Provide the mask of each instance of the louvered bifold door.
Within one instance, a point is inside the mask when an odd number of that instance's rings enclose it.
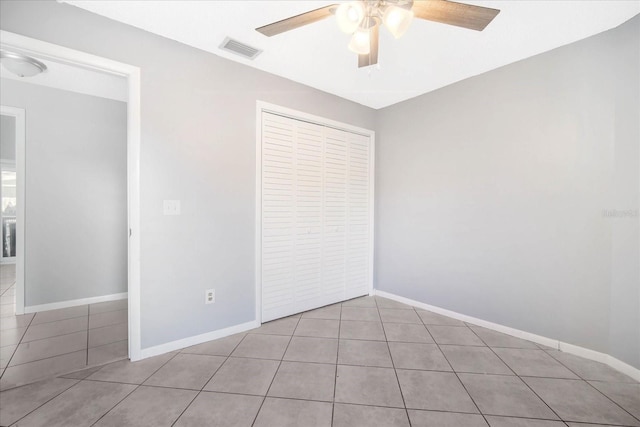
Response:
[[[371,279],[370,274],[371,263],[370,254],[371,241],[370,243],[371,209],[370,202],[371,198],[370,179],[370,137],[351,133],[348,136],[348,150],[347,157],[348,167],[347,190],[347,219],[346,272],[346,300],[368,293]]]
[[[366,294],[369,290],[370,278],[370,246],[369,137],[358,135],[328,127],[262,112],[262,194],[262,237],[261,260],[262,318],[263,322]]]
[[[295,122],[270,114],[263,114],[262,121],[262,263],[262,301],[264,321],[279,317],[295,304],[294,286],[295,282],[295,198],[296,189],[295,184],[296,163],[295,142]]]

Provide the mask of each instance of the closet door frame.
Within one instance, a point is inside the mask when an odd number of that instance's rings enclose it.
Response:
[[[373,130],[366,129],[292,109],[261,101],[256,101],[256,192],[255,239],[255,316],[258,323],[262,324],[262,120],[263,112],[270,113],[298,120],[362,135],[369,137],[370,144],[369,163],[369,289],[369,295],[373,295],[373,267],[374,245],[374,211],[375,151],[375,134]]]

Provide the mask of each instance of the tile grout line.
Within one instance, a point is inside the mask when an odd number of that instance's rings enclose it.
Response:
[[[490,425],[484,413],[482,412],[477,403],[469,391],[464,383],[460,378],[457,371],[455,370],[453,366],[448,359],[446,355],[442,350],[439,344],[435,339],[423,321],[424,325],[434,342],[437,348],[443,356],[449,366],[456,377],[459,383],[460,383],[474,405],[488,426]],[[418,314],[414,307],[414,310],[422,322],[422,318]],[[465,327],[469,327],[466,324]],[[483,343],[485,342],[481,340]]]
[[[36,314],[34,314],[30,320],[25,331],[25,332],[19,341],[12,353],[10,358],[8,360],[6,366],[4,370],[0,376],[0,380],[6,373],[13,359],[23,339],[32,323],[36,316]]]
[[[334,388],[332,404],[331,427],[334,423],[335,409],[336,401],[335,401],[337,386],[338,367],[340,346],[340,335],[342,319],[342,314],[343,306],[340,302],[340,312],[338,322],[338,331],[337,346],[336,357],[335,362],[336,362],[335,366],[334,383]]]
[[[134,389],[128,393],[114,405],[109,409],[102,414],[95,422],[91,424],[91,427],[95,426],[97,423],[114,409],[128,397],[131,395],[141,387],[143,383],[156,373],[177,356],[180,353],[176,353],[165,362],[148,376],[139,384],[129,384],[131,385],[135,385]],[[79,382],[90,381],[88,377]],[[107,364],[99,370],[96,373],[103,369],[111,364]],[[116,361],[112,363],[117,363]],[[90,376],[94,374],[93,372]]]
[[[408,410],[404,396],[395,365],[386,334],[386,331],[384,327],[384,322],[383,322],[380,314],[380,310],[377,300],[374,295],[374,301],[378,315],[385,339],[386,346],[389,353],[389,357],[391,361],[393,370],[396,378],[397,383],[403,403],[405,413],[409,426],[410,427],[412,426],[411,420],[408,413]]]
[[[475,335],[485,344],[496,357],[510,369],[521,382],[525,384],[528,389],[539,399],[543,402],[556,417],[563,422],[564,422],[563,418],[543,399],[533,390],[527,382],[522,379],[520,375],[519,375],[513,370],[509,364],[508,364],[488,345],[486,343],[473,329],[467,326],[471,331]]]
[[[196,394],[171,425],[173,427],[193,403],[203,392],[208,383],[212,380],[215,375],[228,360],[231,356],[231,355],[235,350],[244,340],[248,334],[244,333],[246,334],[242,337],[225,358],[225,360],[217,367],[213,373]],[[191,354],[189,353],[182,353],[182,348],[178,354]],[[206,356],[216,356],[214,355],[203,355]],[[202,354],[198,356],[203,356]]]
[[[546,352],[547,355],[574,374],[582,381],[589,385],[589,386],[602,395],[610,401],[628,414],[634,419],[640,422],[640,418],[636,416],[627,410],[607,395],[591,384],[590,381],[598,381],[596,380],[589,380],[583,377],[563,363],[563,362],[555,358]],[[617,384],[635,384],[633,383],[629,383],[606,381],[601,381],[601,382]]]
[[[302,318],[301,314],[297,319],[296,326],[293,331],[286,346],[282,356],[279,361],[278,366],[270,383],[265,393],[264,397],[251,425],[253,427],[265,402],[269,392],[277,375],[283,360],[284,356],[285,356],[296,330]]]

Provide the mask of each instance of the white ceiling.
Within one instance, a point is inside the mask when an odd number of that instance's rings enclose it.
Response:
[[[464,1],[466,3],[501,9],[500,15],[482,32],[416,19],[402,39],[395,40],[384,28],[381,32],[379,66],[357,69],[357,56],[347,49],[349,36],[341,32],[332,18],[269,38],[255,31],[257,27],[326,5],[333,1],[220,1],[103,1],[61,0],[90,11],[215,54],[319,89],[376,109],[408,99],[464,79],[590,36],[617,26],[640,12],[640,1],[556,0],[540,0]],[[253,61],[222,51],[218,47],[227,36],[265,51]]]

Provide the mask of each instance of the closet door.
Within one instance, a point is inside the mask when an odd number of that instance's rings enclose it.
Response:
[[[370,274],[371,266],[370,252],[371,244],[370,238],[371,214],[373,208],[370,204],[371,199],[370,176],[370,137],[356,134],[348,134],[348,154],[347,207],[348,211],[347,218],[346,277],[345,297],[348,299],[368,293],[371,280]]]
[[[346,252],[347,238],[346,231],[348,208],[347,202],[348,198],[347,178],[348,174],[348,165],[347,161],[348,149],[347,133],[343,131],[329,128],[325,128],[324,158],[325,162],[324,172],[323,205],[324,220],[323,245],[324,254],[323,259],[323,267],[324,289],[328,299],[333,302],[344,300],[346,280]]]
[[[272,114],[263,114],[262,119],[262,236],[262,295],[263,321],[283,316],[289,311],[289,307],[295,304],[295,237],[296,227],[295,204],[296,194],[295,177],[296,171],[295,134],[295,123]]]
[[[370,280],[370,246],[369,137],[264,112],[262,116],[261,158],[262,234],[261,262],[262,316],[263,322],[369,293]]]

